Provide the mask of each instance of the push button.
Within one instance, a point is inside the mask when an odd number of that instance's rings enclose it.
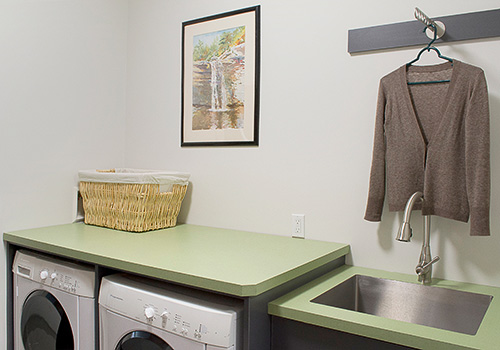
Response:
[[[152,321],[154,317],[154,309],[151,307],[146,307],[144,311],[145,316],[148,321]]]

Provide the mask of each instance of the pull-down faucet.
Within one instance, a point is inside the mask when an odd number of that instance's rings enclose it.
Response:
[[[432,265],[440,259],[438,255],[433,259],[431,259],[430,244],[430,215],[424,215],[424,237],[419,262],[415,269],[418,276],[418,280],[424,284],[431,284]],[[412,230],[410,224],[411,212],[416,201],[420,200],[424,203],[423,192],[416,192],[411,196],[406,205],[404,212],[403,222],[397,233],[396,240],[404,242],[409,242],[412,236]]]

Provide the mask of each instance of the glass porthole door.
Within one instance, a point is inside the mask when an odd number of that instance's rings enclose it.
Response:
[[[157,336],[153,334],[143,331],[133,331],[124,336],[117,345],[115,350],[135,350],[139,349],[144,350],[174,350],[171,346]]]
[[[30,294],[24,303],[21,318],[21,335],[25,350],[74,350],[74,336],[68,318],[59,302],[53,295],[46,291],[39,290]]]

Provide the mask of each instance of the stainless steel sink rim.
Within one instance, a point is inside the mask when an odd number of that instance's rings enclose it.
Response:
[[[461,291],[445,288],[429,286],[356,274],[310,301],[312,302],[391,319],[467,334],[472,335],[476,334],[493,297],[489,295]]]

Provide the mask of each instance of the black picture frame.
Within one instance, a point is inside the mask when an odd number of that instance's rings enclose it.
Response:
[[[260,6],[251,7],[188,21],[182,23],[181,141],[181,147],[204,146],[259,146],[260,82]]]

